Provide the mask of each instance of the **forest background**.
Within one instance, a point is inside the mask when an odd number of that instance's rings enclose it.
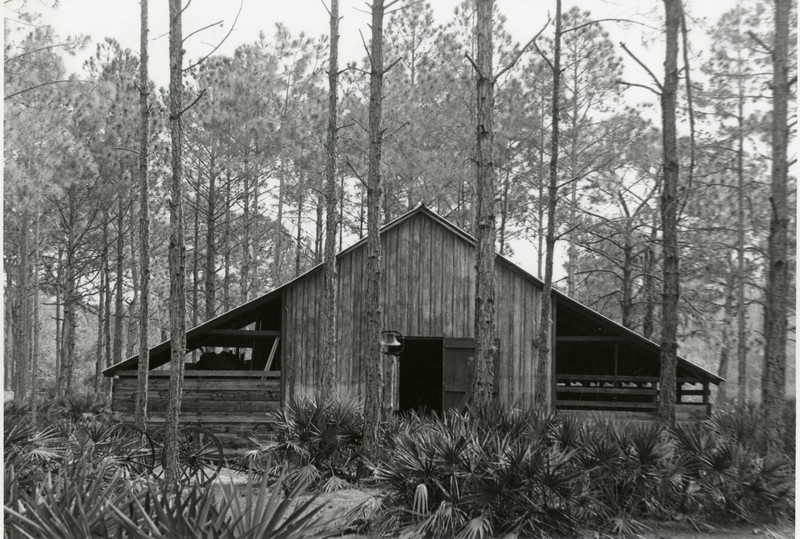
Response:
[[[5,3],[4,234],[5,358],[5,387],[26,394],[32,361],[39,386],[62,392],[104,388],[99,370],[135,353],[139,299],[136,180],[138,127],[137,3],[63,2],[54,9],[39,1]],[[185,12],[187,109],[184,136],[189,326],[204,321],[293,278],[321,261],[324,244],[323,173],[326,111],[327,13],[320,2],[292,3],[292,9],[194,1]],[[563,49],[562,103],[557,288],[658,342],[661,262],[658,204],[661,183],[658,99],[649,89],[647,69],[661,73],[661,14],[657,3],[635,2],[631,6],[567,3]],[[680,234],[681,259],[680,354],[727,378],[727,396],[759,401],[763,344],[764,260],[769,223],[770,58],[762,43],[771,43],[771,5],[761,2],[688,5],[696,148],[692,178],[682,175]],[[466,54],[473,51],[474,14],[469,4],[413,2],[387,17],[385,57],[395,64],[384,80],[384,223],[422,202],[468,231],[474,225],[474,79]],[[529,50],[496,84],[495,159],[497,174],[498,251],[541,276],[549,152],[551,73],[536,50]],[[366,9],[344,1],[342,8],[342,58],[351,65],[341,74],[338,243],[344,247],[366,234],[365,192],[356,174],[366,171],[367,78],[361,33],[368,37]],[[167,338],[167,162],[169,147],[166,135],[166,13],[151,11],[154,106],[152,133],[151,343]],[[509,59],[548,21],[547,6],[500,3],[495,24],[495,57]],[[684,91],[680,103],[682,170],[691,170],[688,108]],[[792,309],[787,356],[794,359],[794,313]],[[787,393],[794,394],[794,361],[788,361]],[[547,56],[550,46],[547,31],[538,43]],[[789,203],[794,216],[796,192],[793,186]],[[792,126],[796,118],[796,100],[791,103]]]

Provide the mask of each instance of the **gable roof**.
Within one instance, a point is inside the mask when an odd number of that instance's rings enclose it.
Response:
[[[210,330],[230,327],[234,325],[241,327],[254,322],[259,310],[273,301],[279,300],[283,290],[294,283],[322,270],[324,264],[320,263],[277,288],[218,316],[189,329],[186,334],[187,347],[192,349],[192,343],[200,339],[204,333]],[[584,314],[648,350],[655,352],[661,351],[659,345],[571,298],[558,290],[552,289],[556,302],[564,304]],[[477,240],[473,236],[422,204],[413,209],[384,225],[380,230],[381,236],[417,215],[424,215],[472,246],[477,246]],[[169,362],[170,341],[166,340],[150,349],[151,369]],[[725,379],[683,358],[678,357],[679,366],[701,377],[718,384]],[[543,287],[544,283],[503,255],[496,254],[496,262],[504,266],[537,285]],[[138,364],[138,354],[101,371],[106,376],[111,376],[118,370],[133,368]],[[365,237],[337,254],[337,260],[366,245],[367,238]]]

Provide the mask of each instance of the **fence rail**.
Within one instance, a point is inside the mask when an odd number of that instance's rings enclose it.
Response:
[[[578,374],[557,374],[556,379],[556,409],[564,410],[633,411],[654,413],[658,408],[659,378],[652,376],[629,376]],[[696,378],[677,377],[676,402],[680,410],[692,412],[692,417],[709,416],[711,411],[709,383]]]

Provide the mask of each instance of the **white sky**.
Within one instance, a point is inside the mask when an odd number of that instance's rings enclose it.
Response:
[[[86,35],[92,38],[88,46],[66,62],[68,71],[80,72],[83,61],[94,53],[97,44],[107,36],[113,37],[124,47],[139,51],[139,0],[60,0],[56,9],[47,6],[54,0],[29,0],[29,9],[42,13],[43,23],[53,26],[59,36]],[[243,0],[240,16],[231,34],[215,54],[231,54],[237,46],[257,40],[260,31],[264,31],[269,40],[274,34],[275,23],[283,22],[294,35],[303,32],[313,37],[328,33],[328,14],[321,0]],[[219,21],[224,22],[193,36],[185,43],[187,64],[211,51],[230,29],[240,5],[239,0],[192,0],[183,17],[183,36]],[[589,10],[596,19],[614,18],[635,20],[659,28],[664,6],[660,0],[563,0],[563,12],[574,6]],[[555,1],[511,0],[496,0],[498,8],[506,17],[506,28],[516,42],[525,43],[538,32],[555,9]],[[361,34],[368,40],[370,19],[366,0],[340,0],[340,63],[360,60],[364,55]],[[659,77],[662,72],[662,35],[640,25],[605,22],[605,27],[615,42],[624,41]],[[168,86],[168,4],[166,0],[150,0],[150,75],[159,86]],[[690,19],[690,40],[692,51],[701,57],[708,44],[704,28],[716,21],[721,14],[735,7],[737,0],[685,0]],[[430,0],[437,23],[446,23],[461,0]],[[535,252],[526,244],[513,245],[517,253],[516,262],[535,273]],[[649,83],[647,75],[629,59],[625,57],[625,79],[631,82]],[[641,89],[628,89],[630,102],[657,104],[652,94]],[[6,4],[3,9],[5,17],[15,19]],[[556,278],[563,277],[563,272],[556,268]],[[552,36],[552,27],[545,32]]]
[[[89,35],[95,44],[109,35],[136,52],[139,48],[139,2],[135,0],[60,0],[56,9],[47,9],[47,0],[30,0],[30,8],[42,12],[44,22],[53,26],[60,35]],[[304,32],[312,37],[328,33],[328,16],[321,0],[243,0],[241,14],[235,28],[218,53],[229,54],[239,45],[255,41],[261,31],[272,37],[276,22],[282,22],[294,33]],[[223,25],[204,30],[189,39],[186,44],[187,62],[208,53],[230,29],[240,5],[237,0],[194,0],[184,13],[183,28],[184,36],[213,23],[224,20]],[[619,18],[636,20],[657,27],[663,10],[660,0],[563,0],[563,12],[576,5],[591,12],[597,18]],[[507,17],[506,28],[516,41],[524,44],[539,30],[555,9],[555,2],[524,0],[497,0],[498,9]],[[365,55],[359,31],[369,38],[369,17],[365,0],[340,0],[341,62],[358,60]],[[150,38],[151,76],[159,85],[166,86],[168,81],[168,21],[166,0],[150,0]],[[609,22],[605,25],[615,41],[624,41],[652,66],[657,74],[661,67],[660,38],[642,26]],[[736,0],[686,0],[688,11],[696,21],[690,26],[698,29],[691,38],[693,49],[700,50],[707,43],[698,24],[703,19],[713,21],[736,4]],[[430,0],[437,23],[447,22],[459,0]],[[85,58],[92,54],[95,47],[91,45],[68,62],[68,69],[78,71]],[[643,80],[641,71],[635,66],[629,73]]]

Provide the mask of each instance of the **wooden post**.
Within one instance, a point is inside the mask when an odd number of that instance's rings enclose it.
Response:
[[[706,407],[706,417],[710,417],[711,413],[710,390],[709,383],[707,380],[703,382],[703,403]]]

